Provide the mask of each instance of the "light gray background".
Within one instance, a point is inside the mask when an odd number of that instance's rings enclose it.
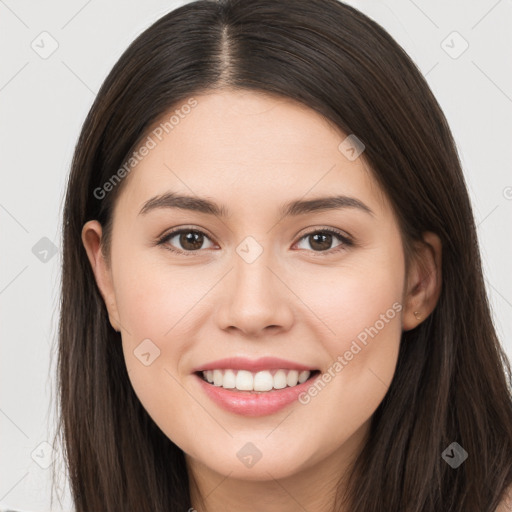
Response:
[[[50,468],[40,467],[52,462],[52,448],[44,443],[53,439],[54,370],[60,272],[60,230],[65,180],[80,127],[105,76],[130,42],[160,16],[186,2],[155,0],[67,0],[46,1],[0,0],[0,113],[1,168],[0,208],[1,238],[0,309],[1,313],[0,404],[0,507],[34,512],[49,511]],[[497,328],[508,353],[512,357],[512,274],[509,269],[512,258],[512,183],[510,146],[512,127],[512,67],[510,62],[512,14],[512,0],[432,1],[420,0],[348,1],[385,27],[406,50],[422,70],[447,117],[457,142],[474,208],[489,295]],[[39,242],[50,248],[49,240],[59,249],[54,255],[31,249]],[[32,47],[32,43],[40,52],[51,50],[52,38],[59,44],[55,52],[44,60]],[[55,464],[59,465],[59,446],[54,447]],[[69,499],[65,499],[62,510],[72,510]],[[464,39],[470,47],[454,59],[465,46]],[[39,35],[46,30],[51,36]]]

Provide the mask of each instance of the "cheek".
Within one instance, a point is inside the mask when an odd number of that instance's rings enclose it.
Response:
[[[190,348],[192,337],[187,335],[193,325],[194,317],[200,309],[200,299],[213,284],[196,279],[193,267],[175,267],[150,261],[142,255],[133,254],[117,262],[115,278],[116,300],[120,320],[124,328],[122,336],[124,359],[132,386],[135,393],[147,412],[166,434],[173,439],[186,439],[194,422],[190,419],[197,415],[196,424],[200,426],[203,412],[185,390],[179,372],[179,364],[182,357]]]
[[[195,279],[196,275],[191,267],[178,267],[163,263],[155,263],[155,258],[150,259],[146,254],[133,255],[128,258],[123,258],[118,264],[115,279],[116,298],[119,317],[134,342],[143,337],[163,340],[172,337],[173,330],[180,328],[193,316],[192,307],[197,304],[205,292],[206,284],[202,281]]]
[[[305,298],[308,305],[330,330],[326,331],[325,341],[328,345],[328,351],[331,356],[338,355],[349,349],[351,341],[358,337],[364,338],[366,330],[376,325],[379,332],[390,323],[398,324],[390,338],[400,337],[400,315],[404,277],[404,262],[400,244],[388,245],[383,243],[377,248],[353,253],[337,268],[317,270],[315,274],[303,280],[297,293]]]
[[[384,397],[395,372],[402,331],[401,319],[404,264],[400,246],[386,250],[368,252],[355,263],[330,273],[329,278],[314,279],[316,285],[308,295],[308,304],[331,330],[323,338],[324,347],[330,358],[317,385],[311,387],[301,402],[315,407],[315,418],[319,420],[316,425],[332,425],[334,421],[343,426],[337,434],[342,437],[355,430],[372,415]],[[331,408],[317,407],[311,404],[330,404]],[[324,435],[333,435],[328,428]]]
[[[324,336],[324,346],[331,359],[328,369],[331,375],[343,375],[337,382],[344,381],[340,388],[341,393],[363,391],[371,383],[380,378],[386,385],[390,383],[395,367],[401,336],[401,317],[400,286],[390,280],[384,279],[378,284],[374,279],[367,282],[344,282],[345,286],[344,292],[322,298],[324,305],[319,314],[332,331],[331,335]],[[354,399],[347,396],[351,403]]]

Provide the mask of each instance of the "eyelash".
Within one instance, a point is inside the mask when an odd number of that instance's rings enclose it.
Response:
[[[354,241],[341,232],[332,228],[322,228],[307,233],[301,236],[298,242],[302,241],[303,239],[315,234],[321,233],[323,234],[328,233],[337,237],[341,244],[334,248],[326,251],[311,251],[316,256],[324,257],[326,255],[330,255],[337,253],[355,245]],[[164,235],[164,236],[158,239],[156,245],[162,245],[165,249],[177,254],[188,256],[195,256],[202,250],[190,251],[183,251],[164,244],[178,234],[194,232],[192,233],[199,233],[210,239],[210,238],[207,234],[200,230],[192,228],[180,228]]]

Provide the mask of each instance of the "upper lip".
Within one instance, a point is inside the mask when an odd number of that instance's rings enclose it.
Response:
[[[210,362],[199,366],[192,370],[193,372],[197,372],[209,370],[222,369],[245,370],[255,372],[272,369],[281,369],[298,370],[302,371],[307,370],[312,371],[316,369],[296,362],[273,357],[264,357],[253,360],[247,358],[237,357],[231,357]]]

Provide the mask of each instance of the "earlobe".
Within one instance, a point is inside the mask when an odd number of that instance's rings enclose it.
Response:
[[[406,296],[404,300],[405,306],[402,317],[402,328],[406,331],[414,328],[427,318],[434,309],[437,303],[441,292],[442,282],[442,244],[440,238],[434,232],[425,232],[423,235],[423,242],[418,243],[415,255],[411,263],[407,280],[407,285]]]
[[[96,220],[91,220],[84,224],[82,231],[81,238],[94,274],[96,283],[99,289],[107,309],[110,323],[115,330],[119,332],[118,314],[111,272],[101,249],[101,242],[103,233],[101,224]]]

